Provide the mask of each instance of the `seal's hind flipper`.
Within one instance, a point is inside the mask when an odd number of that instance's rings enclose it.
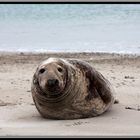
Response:
[[[115,99],[114,102],[114,104],[119,104],[119,100],[117,99]]]

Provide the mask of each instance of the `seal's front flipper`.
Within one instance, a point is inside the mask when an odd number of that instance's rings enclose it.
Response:
[[[90,85],[89,86],[89,92],[90,90],[89,95],[91,97],[90,93],[91,95],[92,93],[92,97],[95,97],[100,96],[101,98],[104,102],[106,104],[110,103],[112,99],[112,95],[111,91],[112,92],[110,88],[110,84],[108,80],[104,78],[104,77],[101,73],[97,72],[93,67],[93,70],[87,71],[86,76],[89,80]]]
[[[99,95],[95,87],[94,89],[92,85],[92,87],[90,87],[91,85],[90,83],[88,95],[84,98],[88,101],[92,99],[92,98],[96,98],[100,96]]]
[[[100,96],[97,90],[97,86],[96,88],[95,83],[94,77],[92,73],[93,73],[92,70],[87,70],[86,73],[86,77],[89,81],[88,90],[88,94],[85,99],[87,100],[91,100],[92,98],[96,98]]]

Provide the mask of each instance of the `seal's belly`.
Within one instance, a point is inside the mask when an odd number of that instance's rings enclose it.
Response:
[[[68,104],[61,106],[58,107],[54,106],[50,106],[52,107],[48,106],[38,105],[38,109],[39,111],[42,115],[43,116],[47,118],[60,119],[72,119],[83,118],[96,116],[103,112],[103,111],[105,107],[104,102],[103,104],[102,100],[98,99],[95,99],[90,102],[86,102],[85,100],[76,100],[78,101],[71,103],[73,104]]]

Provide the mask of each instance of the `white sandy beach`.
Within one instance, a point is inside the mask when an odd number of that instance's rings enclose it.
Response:
[[[0,72],[0,130],[0,136],[50,136],[89,136],[93,137],[100,136],[140,136],[140,71],[140,56],[130,55],[104,54],[90,54],[86,53],[74,54],[62,54],[64,53],[56,54],[24,54],[0,53],[0,65],[1,63]],[[76,58],[81,59],[87,61],[92,65],[106,77],[112,84],[116,92],[116,98],[119,99],[119,104],[114,104],[110,111],[107,112],[100,116],[92,118],[72,120],[51,120],[42,118],[36,109],[32,99],[31,92],[31,82],[33,74],[36,68],[41,61],[45,59],[50,56],[56,57],[71,58]]]

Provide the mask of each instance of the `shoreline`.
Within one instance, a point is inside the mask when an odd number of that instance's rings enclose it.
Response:
[[[0,52],[0,81],[1,85],[0,90],[0,115],[1,113],[0,120],[1,125],[0,128],[0,136],[80,136],[121,136],[139,136],[140,124],[140,113],[139,109],[140,105],[139,100],[140,102],[140,56],[132,55],[111,54],[105,53],[106,54],[98,53],[42,53],[36,54],[28,53],[4,53]],[[105,76],[110,82],[115,90],[115,97],[119,100],[119,104],[114,104],[111,109],[111,110],[97,117],[83,119],[71,120],[51,120],[42,118],[39,114],[33,102],[31,92],[31,83],[33,74],[35,70],[39,63],[49,57],[55,57],[80,59],[88,62]]]
[[[140,53],[126,53],[112,52],[85,52],[87,51],[83,52],[85,51],[77,52],[64,52],[66,51],[58,52],[60,51],[56,52],[58,51],[54,52],[53,51],[51,52],[52,51],[48,52],[50,51],[46,52],[48,51],[43,52],[29,51],[24,51],[26,52],[22,51],[15,51],[17,52],[13,51],[0,51],[0,55],[3,54],[7,55],[8,54],[27,54],[25,55],[30,54],[39,54],[37,55],[42,54],[101,54],[99,55],[103,54],[104,56],[104,54],[113,55],[129,55],[136,56],[140,56]]]
[[[80,59],[84,61],[98,63],[119,63],[129,63],[129,61],[133,62],[137,61],[136,62],[140,60],[140,55],[132,54],[128,54],[110,53],[95,53],[93,52],[89,53],[83,52],[79,53],[75,53],[69,52],[70,53],[65,52],[53,53],[55,52],[49,53],[33,53],[27,52],[29,53],[19,52],[21,53],[13,52],[14,53],[8,52],[0,52],[0,64],[8,64],[13,63],[11,64],[18,63],[32,63],[32,62],[36,63],[36,62],[38,63],[50,57],[58,57],[66,59]]]

